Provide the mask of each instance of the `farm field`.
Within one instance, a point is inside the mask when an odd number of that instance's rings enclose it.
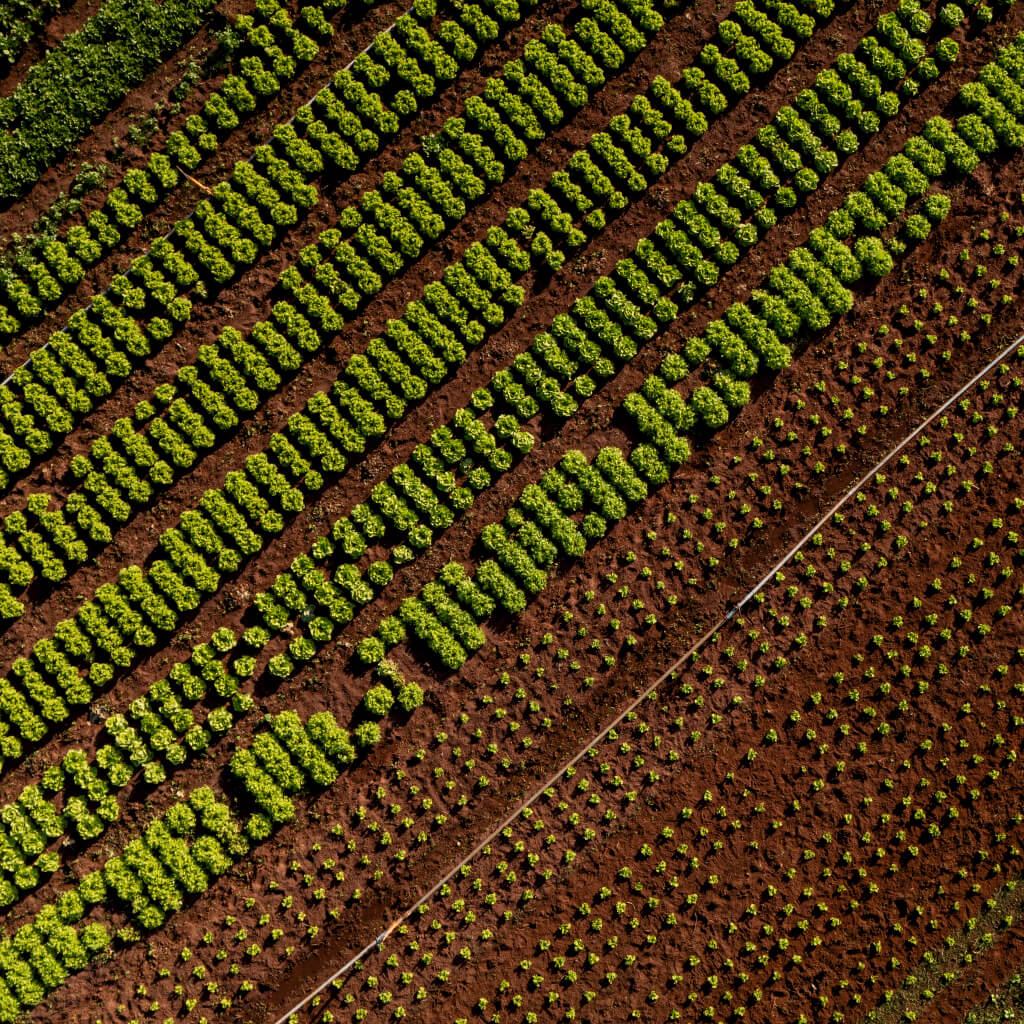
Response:
[[[0,1022],[328,1024],[335,1022],[745,1021],[852,1024],[1016,1019],[1024,959],[1024,785],[1017,758],[1024,728],[1024,8],[1010,0],[414,0],[412,6],[369,0],[0,0]]]

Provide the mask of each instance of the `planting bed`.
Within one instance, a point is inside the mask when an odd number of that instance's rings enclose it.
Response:
[[[7,235],[0,275],[0,798],[0,1021],[223,1022],[651,1020],[892,1022],[958,1019],[1020,973],[1024,826],[1020,767],[1024,650],[1023,418],[1024,16],[1015,3],[810,0],[493,0],[442,2],[103,0],[0,11],[9,75],[0,85],[0,226]],[[80,202],[65,197],[80,159],[112,159]],[[70,95],[61,69],[78,64],[84,77],[62,123],[48,113]],[[152,115],[120,145],[135,111]]]

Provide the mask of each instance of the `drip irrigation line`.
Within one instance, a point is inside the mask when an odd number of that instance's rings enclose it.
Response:
[[[741,599],[634,699],[597,733],[592,735],[570,760],[564,763],[484,837],[460,860],[370,942],[349,959],[328,978],[275,1020],[273,1024],[286,1024],[312,1000],[374,950],[379,950],[395,929],[406,922],[444,886],[449,882],[507,827],[536,802],[546,790],[556,784],[568,769],[578,765],[594,745],[601,742],[691,658],[760,592],[774,576],[827,522],[855,494],[896,455],[916,438],[965,394],[1024,343],[1024,333],[1010,343],[882,457],[833,503]]]

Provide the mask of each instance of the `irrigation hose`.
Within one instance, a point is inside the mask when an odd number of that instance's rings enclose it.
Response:
[[[738,602],[702,635],[651,684],[599,732],[590,737],[572,758],[561,766],[497,825],[466,855],[369,943],[353,956],[327,979],[277,1019],[273,1024],[288,1024],[289,1020],[367,955],[380,948],[393,931],[406,921],[507,828],[569,769],[581,762],[590,748],[601,742],[691,658],[762,590],[774,576],[827,522],[847,502],[898,454],[987,375],[1024,343],[1023,333],[1004,348],[979,371],[884,455],[817,519],[813,525]]]

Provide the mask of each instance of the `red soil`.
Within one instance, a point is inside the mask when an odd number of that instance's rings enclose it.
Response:
[[[481,866],[325,1004],[339,1018],[348,991],[372,1005],[360,981],[372,972],[397,993],[385,1012],[409,1006],[409,1017],[471,1017],[481,996],[511,1019],[531,1009],[554,1020],[586,987],[597,992],[577,1019],[623,1019],[653,988],[663,997],[645,1007],[644,1019],[665,1020],[670,1009],[685,1005],[688,1017],[704,1007],[725,1018],[721,994],[736,985],[732,977],[712,987],[709,976],[726,977],[726,956],[760,988],[763,998],[746,1006],[746,1017],[825,1020],[834,1009],[854,1020],[898,987],[924,949],[957,928],[1006,877],[1021,857],[1001,853],[1004,875],[955,878],[957,860],[977,849],[994,849],[996,833],[1020,840],[1020,826],[1006,821],[1021,801],[1017,768],[1005,766],[997,785],[984,782],[988,761],[973,766],[956,743],[979,751],[997,729],[1017,743],[1011,707],[1014,675],[993,675],[996,665],[1013,663],[1019,672],[1020,600],[967,545],[996,514],[1019,529],[1019,515],[1008,502],[1020,492],[1022,468],[1017,457],[997,459],[999,446],[1009,438],[1020,448],[1020,428],[1004,427],[997,444],[984,437],[993,419],[969,427],[946,458],[961,471],[967,469],[962,448],[990,444],[999,470],[941,514],[942,500],[952,499],[963,471],[928,497],[919,496],[912,477],[924,464],[917,458],[852,504],[846,523],[830,525],[823,547],[809,549],[808,561],[835,546],[837,554],[820,572],[847,556],[853,564],[829,602],[803,610],[784,595],[790,580],[770,587],[765,603],[725,629],[678,681],[695,689],[687,695],[672,686],[620,732],[595,761],[607,760],[624,785],[614,786],[588,760],[573,779],[562,780],[537,811],[549,828],[538,834],[523,820],[473,864]],[[1012,312],[997,315],[989,328],[978,317],[995,303],[982,284],[968,275],[984,261],[1006,292],[1019,293],[1020,267],[999,264],[991,248],[1001,242],[1011,254],[1022,249],[996,215],[1002,207],[1018,219],[1021,158],[968,180],[955,197],[954,215],[871,294],[859,295],[857,309],[842,324],[814,342],[725,430],[580,562],[555,574],[547,590],[523,615],[487,629],[491,643],[457,677],[436,672],[409,648],[395,654],[408,676],[429,682],[429,702],[406,723],[395,723],[385,743],[334,788],[307,802],[300,817],[146,943],[139,943],[73,979],[36,1013],[36,1019],[94,1019],[98,991],[104,1015],[141,1018],[155,999],[158,1019],[178,1011],[184,998],[198,998],[205,1015],[225,993],[234,999],[227,1019],[272,1020],[332,967],[374,937],[767,570],[824,507],[1016,331]],[[772,83],[716,126],[660,187],[616,224],[571,271],[552,281],[530,281],[531,298],[522,317],[492,338],[427,408],[396,427],[356,480],[352,473],[287,529],[258,564],[208,603],[170,649],[158,652],[120,681],[107,705],[120,708],[166,670],[166,664],[221,621],[237,622],[248,594],[266,584],[299,551],[316,526],[347,508],[423,434],[662,216],[664,204],[683,193],[749,136],[752,112],[758,121],[812,75],[835,39],[845,49],[878,11],[858,4],[815,49],[794,61],[783,83]],[[622,444],[628,439],[611,411],[675,339],[670,336],[646,353],[563,430],[544,443],[450,532],[443,550],[400,574],[390,594],[344,631],[341,642],[277,692],[260,692],[268,711],[294,706],[303,715],[326,706],[345,716],[366,687],[366,677],[354,673],[349,647],[445,558],[472,558],[472,539],[485,521],[498,520],[524,484],[569,448]],[[870,646],[900,613],[905,627],[925,632],[923,616],[940,606],[908,609],[909,594],[926,594],[927,583],[963,552],[959,575],[988,576],[1013,612],[909,712],[897,713],[901,690],[875,695],[875,684],[859,683],[861,694],[893,727],[884,737],[877,734],[877,718],[856,717],[844,700],[855,674],[872,667],[881,681],[890,662]],[[709,306],[695,310],[684,333],[694,333],[823,219],[828,207],[942,104],[930,92],[842,170],[785,229],[770,237],[727,277]],[[81,572],[0,641],[9,657],[30,639],[43,634],[80,599],[78,596],[108,577],[255,442],[232,441],[175,488],[167,505],[130,525],[95,568]],[[612,926],[638,963],[628,972],[603,963],[563,990],[563,1000],[544,1011],[541,1000],[558,979],[535,949],[541,938],[562,954],[574,938],[590,941],[585,918],[572,916],[584,899],[592,904],[604,884],[634,907]],[[426,279],[483,229],[496,208],[519,200],[557,149],[575,143],[601,121],[590,111],[528,164],[473,217],[449,245],[420,263],[368,312],[364,332],[375,331]],[[129,802],[120,826],[71,862],[81,874],[112,854],[139,826],[187,789],[218,776],[231,751],[215,747],[209,762],[182,771],[154,797],[140,789]],[[921,775],[967,779],[952,799],[961,807],[956,825],[944,826],[939,838],[901,839],[900,801]],[[402,968],[387,968],[384,956],[402,950],[414,934],[436,959],[421,984],[450,962],[450,983],[434,983],[425,1007],[412,1001],[419,982],[399,990],[398,970],[413,969],[417,954],[402,955]],[[669,58],[670,41],[692,40],[692,27],[674,27],[664,47],[602,93],[601,114],[618,111],[647,76]],[[330,373],[330,356],[302,377],[256,420],[256,431],[271,430]],[[997,981],[1005,965],[990,955],[933,1007],[953,1011]],[[933,350],[910,324],[938,300],[974,338],[963,345],[939,329],[940,343]],[[895,485],[915,495],[915,513],[883,535],[865,511]],[[504,888],[492,909],[473,894],[471,879],[506,858],[522,877]],[[782,936],[791,902],[807,931],[794,930],[786,954],[776,952],[767,966],[756,960],[771,944],[757,929],[770,920]],[[657,946],[646,947],[645,936],[682,895],[704,886],[696,911],[675,910],[682,924],[661,932]],[[260,265],[246,286],[244,321],[266,303],[273,260]],[[82,718],[46,748],[47,760],[75,744],[90,749],[97,727]],[[582,776],[619,816],[611,825],[574,793]],[[871,851],[920,842],[920,857],[888,872],[889,857],[872,859]],[[990,50],[973,46],[941,95],[948,98]],[[190,350],[230,310],[214,303],[183,344]],[[953,257],[964,246],[985,249],[977,241],[979,226],[991,228],[989,247],[962,269]],[[844,615],[833,604],[863,572],[869,585]],[[9,929],[61,887],[59,878],[6,920]],[[899,353],[866,330],[891,323],[906,338]],[[30,759],[5,779],[5,793],[34,778],[39,759]],[[535,992],[517,965],[525,956],[550,978]],[[775,638],[805,631],[812,640],[803,648],[774,650]],[[207,968],[202,985],[179,958],[186,945]],[[660,859],[682,880],[674,896],[664,890],[664,877],[654,869]],[[478,915],[470,928],[451,905],[457,895]],[[871,881],[880,888],[850,908],[849,895]],[[884,937],[883,952],[871,951],[889,923],[900,922],[902,935]],[[851,728],[846,736],[824,714],[834,705]],[[231,745],[245,743],[257,722],[242,722]],[[389,847],[367,825],[378,821],[395,836]],[[774,605],[792,620],[784,631],[766,613]],[[891,545],[897,532],[914,534],[906,554]],[[151,369],[152,380],[180,359],[171,353]],[[436,936],[450,929],[459,939],[445,953]],[[103,426],[101,415],[73,438],[73,445]],[[697,969],[680,969],[684,958],[699,950],[703,962]],[[558,863],[571,840],[579,845],[573,864]],[[601,989],[604,970],[619,969],[618,984]],[[520,894],[526,884],[543,898],[524,906]],[[240,979],[252,979],[257,989],[247,996],[236,994]],[[643,910],[642,901],[657,891],[664,907]],[[479,931],[491,926],[497,937],[482,950]],[[473,959],[458,967],[457,950],[471,945]],[[826,426],[832,438],[800,452]],[[824,922],[843,903],[842,928]],[[563,800],[582,816],[578,823],[557,808]],[[242,953],[255,940],[264,951],[251,961]],[[780,742],[761,745],[767,728],[777,728]],[[827,1009],[811,1009],[811,998],[829,994]],[[765,905],[757,918],[743,917],[752,901]],[[847,673],[841,689],[828,681],[837,668]],[[971,716],[956,716],[967,694],[974,708]],[[832,891],[823,895],[822,867],[830,869]],[[878,554],[890,558],[884,574],[872,569]],[[896,780],[892,791],[881,785],[881,767]],[[844,758],[850,767],[841,776],[827,772]],[[280,895],[294,900],[290,914],[277,907]],[[679,990],[669,990],[670,974],[686,977]],[[386,152],[377,169],[398,158],[399,148]],[[597,842],[583,844],[583,828],[594,828]],[[615,873],[628,862],[632,879],[616,880]],[[510,922],[493,926],[496,914],[514,911]],[[553,878],[535,882],[537,872],[549,864]],[[935,739],[930,751],[913,754],[923,739]],[[820,774],[828,780],[816,794],[809,783]],[[789,664],[771,670],[772,659],[782,652]],[[927,532],[914,524],[925,514],[934,524]],[[984,301],[972,313],[966,304],[973,295]],[[934,933],[923,925],[933,916],[942,928]],[[508,976],[512,987],[499,994],[498,980]],[[569,934],[556,934],[557,922],[570,922]],[[945,739],[939,734],[944,720],[954,724]],[[550,849],[542,841],[548,830],[557,836]],[[618,659],[609,670],[601,661],[607,653]],[[644,626],[642,616],[654,612],[657,624]],[[867,755],[856,754],[856,743],[870,743]],[[820,628],[813,619],[823,612],[830,622]],[[672,839],[658,839],[663,828],[675,829]],[[697,994],[692,1006],[681,1001],[690,990]],[[590,651],[587,641],[598,638],[603,646]],[[934,270],[948,267],[948,284]],[[758,757],[747,762],[746,750],[756,748]]]

